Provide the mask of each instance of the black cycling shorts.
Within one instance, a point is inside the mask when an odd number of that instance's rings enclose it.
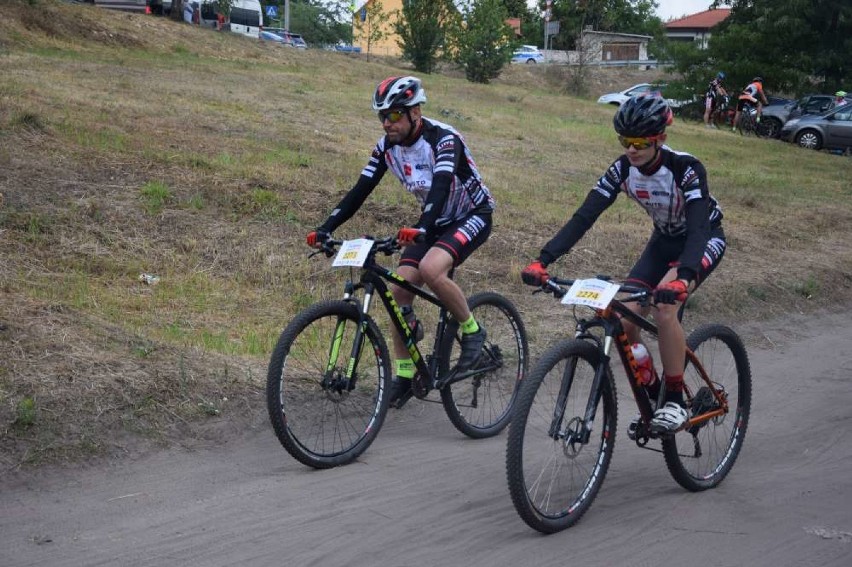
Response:
[[[642,285],[650,289],[655,288],[669,270],[678,266],[678,259],[683,250],[687,237],[668,237],[655,230],[639,259],[631,270],[627,280],[634,284]],[[721,225],[711,229],[711,233],[694,281],[696,289],[709,276],[719,263],[724,255],[726,248],[726,240]]]
[[[471,253],[484,243],[490,235],[492,224],[491,214],[473,214],[461,220],[451,224],[424,242],[405,247],[400,259],[400,266],[405,265],[419,268],[419,263],[429,249],[435,246],[447,251],[453,258],[453,264],[456,268],[469,257]]]
[[[739,113],[743,111],[745,106],[748,105],[756,107],[757,103],[747,99],[738,99],[736,109]]]

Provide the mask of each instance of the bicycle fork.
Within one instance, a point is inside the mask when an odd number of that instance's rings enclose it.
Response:
[[[363,345],[364,337],[367,327],[367,317],[372,297],[372,288],[365,289],[364,299],[361,304],[360,315],[348,361],[344,373],[337,370],[340,357],[347,319],[340,317],[337,321],[334,334],[329,349],[328,361],[321,385],[324,390],[338,393],[349,392],[355,389],[357,382],[357,365]],[[343,300],[347,301],[351,300],[354,292],[354,286],[349,282],[346,287]]]

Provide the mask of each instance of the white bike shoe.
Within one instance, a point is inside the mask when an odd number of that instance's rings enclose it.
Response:
[[[688,421],[689,417],[687,411],[680,405],[674,402],[668,402],[656,411],[650,425],[652,432],[658,434],[672,433],[677,431]]]

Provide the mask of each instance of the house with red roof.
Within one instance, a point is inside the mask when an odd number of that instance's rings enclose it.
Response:
[[[711,35],[711,30],[730,15],[731,8],[717,8],[682,17],[665,23],[666,36],[673,41],[695,42],[699,48],[704,49],[708,46],[708,42]]]

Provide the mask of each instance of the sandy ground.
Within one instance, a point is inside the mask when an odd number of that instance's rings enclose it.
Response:
[[[357,463],[337,469],[316,472],[297,463],[281,448],[259,410],[254,428],[214,449],[178,450],[81,468],[0,472],[0,566],[82,566],[349,566],[546,566],[571,564],[589,566],[852,566],[852,328],[849,311],[815,317],[796,316],[757,327],[739,329],[747,339],[754,376],[754,407],[744,449],[731,474],[717,489],[697,494],[684,491],[669,477],[661,455],[630,445],[623,430],[632,412],[623,391],[615,456],[605,484],[591,509],[575,528],[546,537],[530,529],[517,516],[508,495],[504,463],[506,434],[480,442],[465,438],[450,425],[440,405],[416,401],[391,414],[376,442]]]

